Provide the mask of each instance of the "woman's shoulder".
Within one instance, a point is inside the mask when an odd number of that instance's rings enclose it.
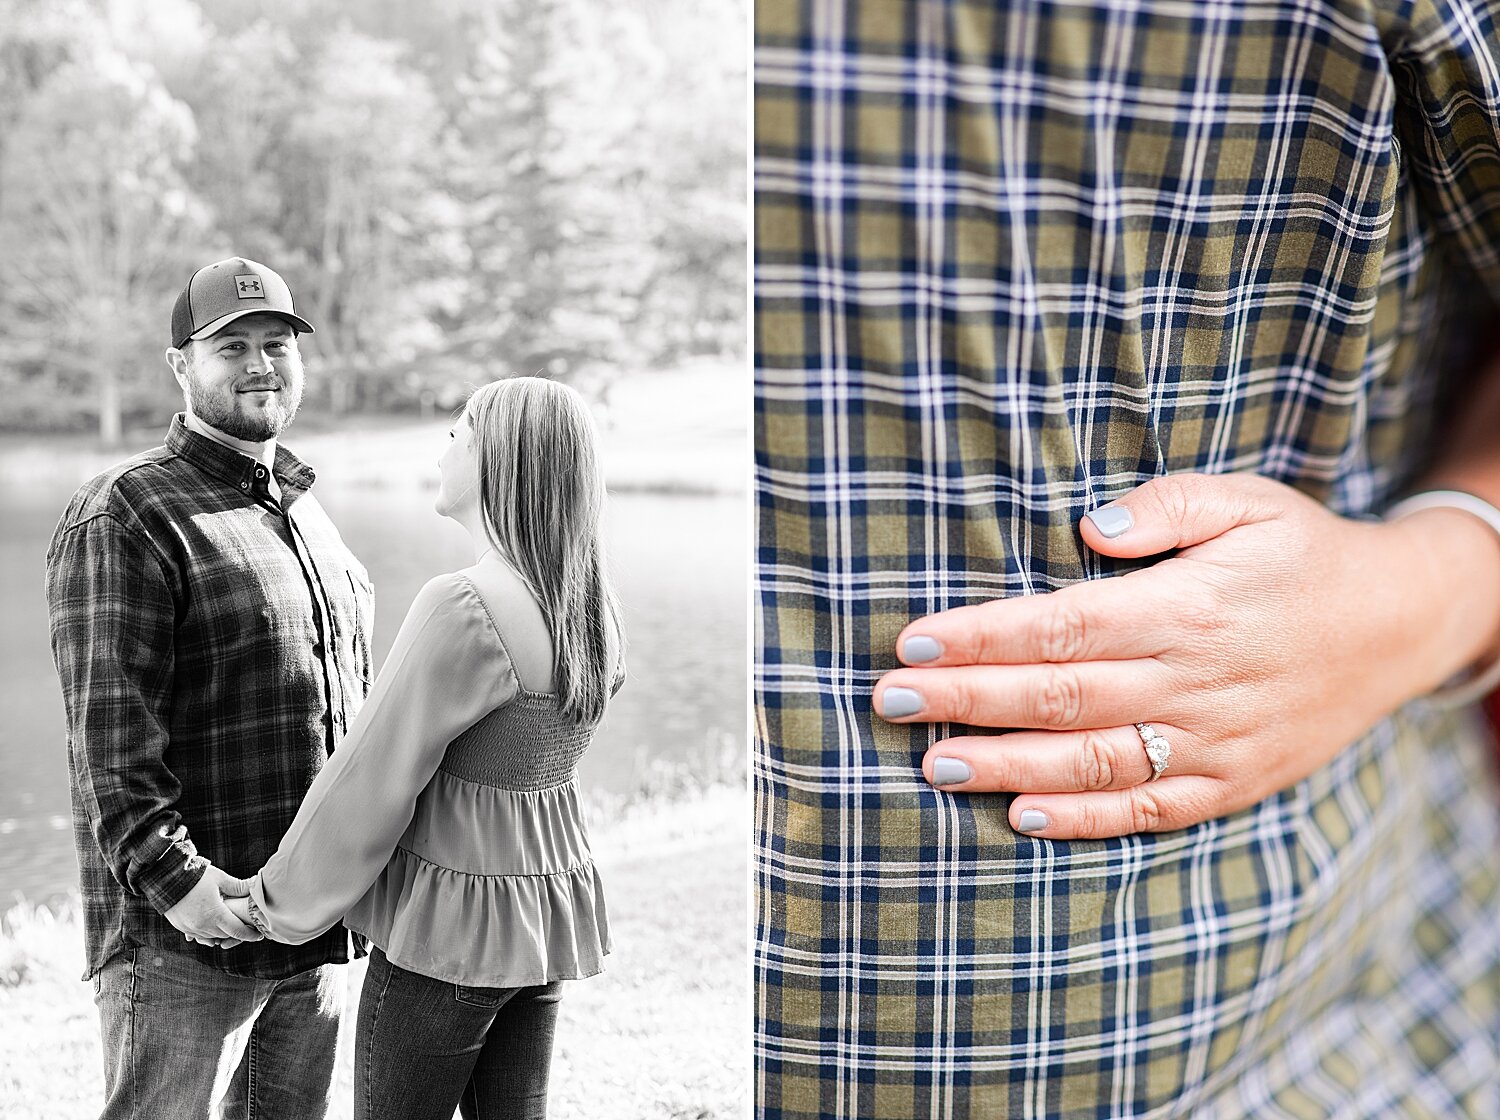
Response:
[[[464,579],[486,609],[527,690],[546,692],[552,688],[552,638],[540,605],[531,589],[514,567],[499,558],[493,556],[455,574]]]
[[[461,645],[479,644],[503,654],[504,645],[492,605],[476,586],[465,570],[433,576],[419,589],[408,610],[402,630],[412,630],[413,636],[425,633],[430,641]]]
[[[414,617],[448,611],[484,612],[484,602],[469,576],[467,569],[432,576],[419,590],[408,612],[409,617]]]

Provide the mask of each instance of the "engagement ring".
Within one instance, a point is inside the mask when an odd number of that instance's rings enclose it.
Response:
[[[1156,731],[1152,725],[1145,723],[1136,723],[1135,727],[1141,738],[1147,755],[1153,768],[1153,773],[1149,781],[1155,781],[1168,766],[1171,750],[1168,741]]]

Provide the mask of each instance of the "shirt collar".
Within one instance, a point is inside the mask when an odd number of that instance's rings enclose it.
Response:
[[[269,484],[262,464],[246,455],[186,427],[184,414],[178,413],[173,417],[165,442],[167,449],[207,473],[249,496],[269,498]],[[315,471],[278,442],[272,471],[282,491],[281,503],[284,508],[310,489],[315,481]]]

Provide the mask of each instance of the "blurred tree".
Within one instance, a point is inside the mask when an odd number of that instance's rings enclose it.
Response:
[[[423,76],[404,64],[400,46],[368,37],[345,26],[334,31],[308,66],[306,95],[288,125],[278,175],[283,210],[276,227],[296,252],[287,267],[299,274],[297,290],[317,333],[310,342],[320,357],[334,412],[343,412],[353,404],[357,384],[377,370],[410,360],[440,343],[428,315],[437,296],[430,285],[434,275],[449,273],[454,263],[443,256],[444,199],[432,189],[433,139],[441,124],[437,104]]]
[[[290,247],[280,227],[286,208],[284,180],[291,151],[289,130],[305,97],[301,61],[288,31],[260,20],[232,34],[219,34],[210,40],[192,65],[179,68],[171,91],[192,108],[201,139],[186,174],[195,193],[212,209],[213,221],[232,251],[284,271]]]
[[[456,398],[471,383],[517,371],[597,379],[699,353],[738,354],[743,344],[746,0],[640,0],[632,5],[576,0],[294,0],[0,0],[0,232],[21,250],[0,264],[0,385],[10,423],[23,385],[42,415],[110,414],[170,398],[171,381],[132,377],[126,353],[157,367],[161,322],[187,270],[236,251],[283,271],[319,332],[308,341],[311,407],[401,407]],[[69,335],[86,304],[94,321],[115,320],[115,383]]]
[[[718,0],[710,4],[683,4],[673,0],[655,0],[642,8],[650,37],[671,83],[653,89],[641,130],[651,171],[649,201],[642,214],[641,240],[650,247],[651,268],[642,293],[637,331],[657,341],[657,360],[671,361],[684,355],[709,353],[744,356],[747,212],[746,147],[747,112],[745,54],[739,47],[749,37],[747,0]]]
[[[475,48],[468,72],[457,81],[458,103],[453,141],[467,157],[448,166],[447,183],[458,204],[466,256],[467,285],[445,321],[451,349],[497,373],[532,373],[567,364],[590,350],[586,340],[565,335],[555,320],[561,307],[580,305],[578,287],[587,277],[568,273],[564,258],[567,245],[578,232],[569,209],[570,180],[560,165],[566,142],[555,116],[569,76],[557,62],[555,45],[566,32],[558,23],[569,14],[569,0],[498,0],[481,17],[474,31]]]
[[[615,367],[675,359],[686,353],[743,351],[745,182],[744,4],[735,0],[704,6],[673,3],[653,12],[592,0],[498,0],[476,27],[476,49],[466,78],[458,83],[457,132],[471,159],[455,164],[449,182],[464,214],[471,286],[450,324],[455,342],[478,361],[516,372],[558,371],[601,360]]]
[[[184,77],[196,70],[214,31],[196,0],[87,0],[103,10],[90,24],[102,41],[134,61],[154,70],[169,90],[181,98],[179,87]]]
[[[0,0],[0,146],[4,140],[26,100],[43,82],[86,38],[91,12],[85,0]]]
[[[190,110],[170,97],[152,72],[97,41],[52,71],[25,103],[12,127],[0,176],[0,241],[8,247],[0,262],[7,313],[6,334],[16,350],[38,354],[62,385],[87,385],[92,391],[100,438],[108,444],[119,441],[123,390],[148,374],[160,379],[164,313],[191,264],[211,238],[204,210],[187,188],[180,170],[191,154],[195,134]]]
[[[467,76],[457,84],[456,132],[470,160],[456,164],[449,181],[462,209],[471,283],[450,325],[457,345],[495,374],[544,372],[567,377],[584,365],[629,369],[655,356],[657,341],[634,329],[656,252],[649,239],[649,207],[676,203],[651,194],[653,146],[644,134],[650,102],[669,81],[658,50],[633,9],[592,0],[503,0],[490,8],[474,33],[477,46]]]

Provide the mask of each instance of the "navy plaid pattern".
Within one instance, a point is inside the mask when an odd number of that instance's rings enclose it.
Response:
[[[88,977],[124,948],[167,946],[239,975],[276,979],[347,957],[348,936],[340,926],[299,947],[260,941],[225,951],[189,943],[162,915],[199,882],[205,858],[232,875],[251,876],[273,855],[310,785],[368,691],[373,600],[367,577],[310,491],[314,472],[282,446],[273,466],[282,500],[271,498],[266,467],[185,427],[177,416],[163,445],[112,468],[79,489],[59,522],[46,558],[51,637],[67,715],[70,782],[85,924]]]
[[[1059,1117],[1491,1117],[1500,1115],[1500,835],[1480,724],[1413,704],[1296,787],[1243,813],[1181,832],[1070,844],[1015,835],[1002,796],[944,794],[922,781],[918,762],[931,741],[963,728],[885,725],[869,701],[905,624],[934,611],[1116,575],[1138,564],[1088,553],[1074,528],[1083,512],[1165,472],[1250,472],[1278,478],[1351,517],[1375,514],[1422,471],[1500,300],[1500,44],[1491,6],[1454,0],[1417,4],[761,0],[756,9],[755,271],[757,568],[755,1048],[757,1113],[764,1118]]]

